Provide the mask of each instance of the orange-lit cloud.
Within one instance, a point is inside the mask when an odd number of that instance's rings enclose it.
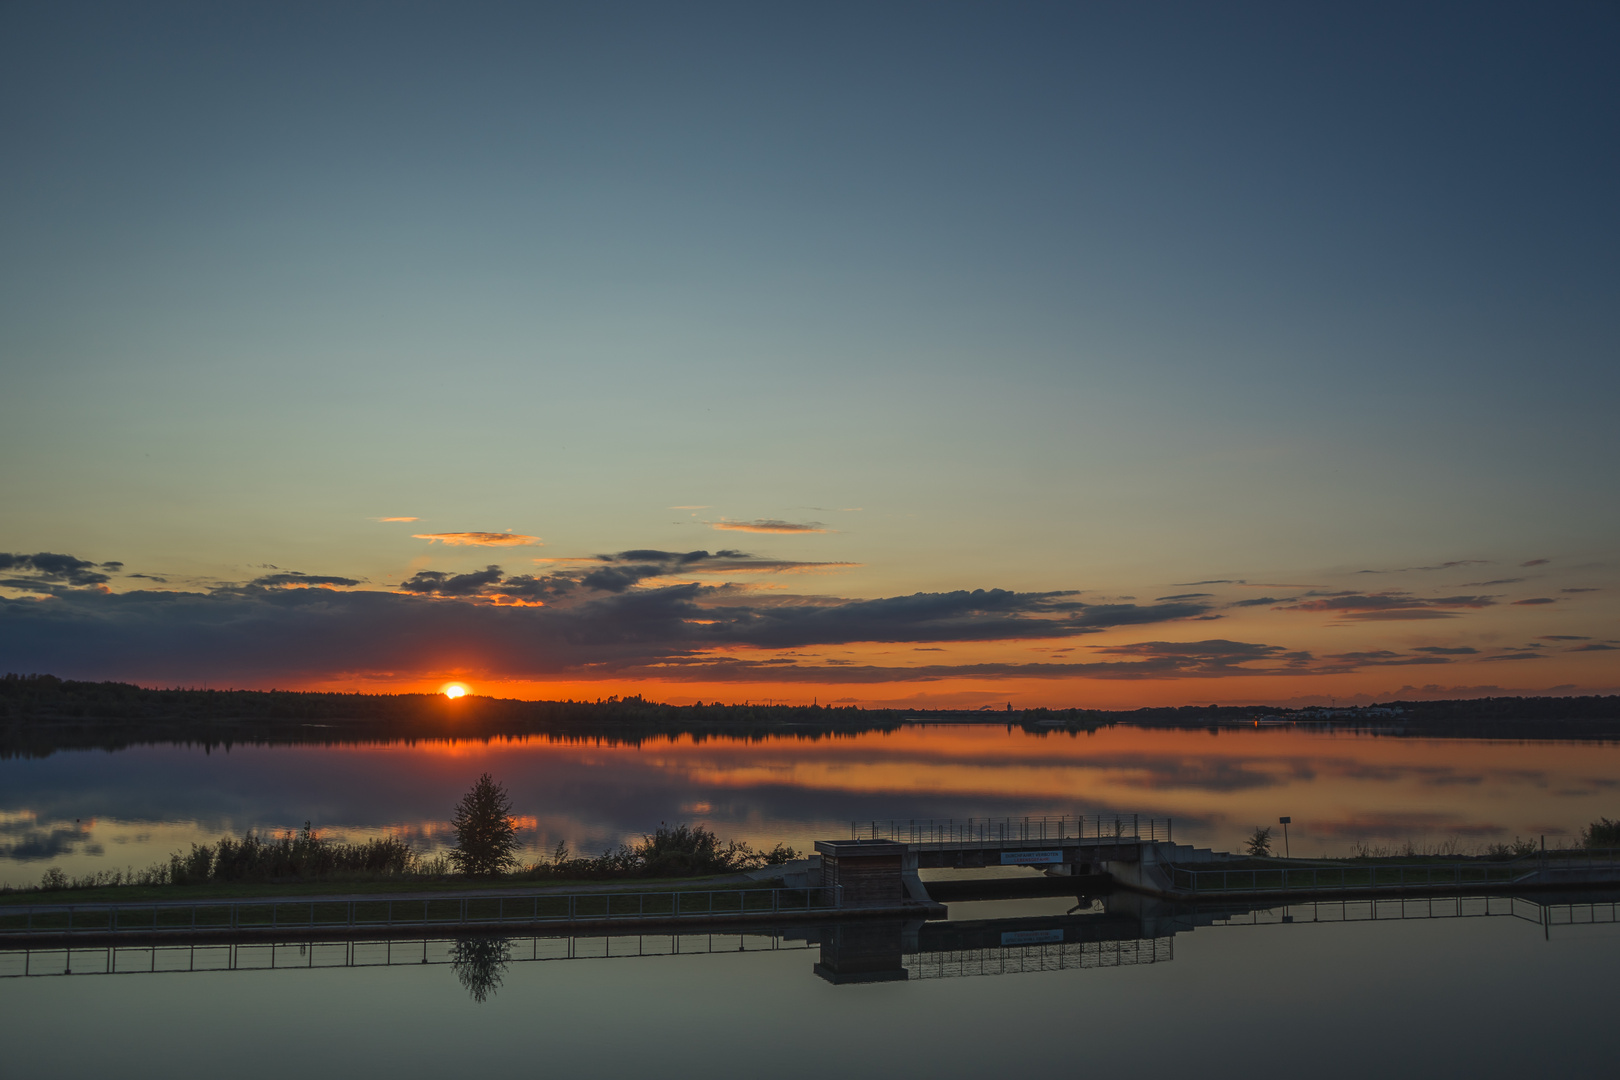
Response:
[[[709,523],[715,530],[777,534],[799,534],[826,533],[831,531],[819,522],[794,523],[773,519],[760,519],[751,521],[733,521],[725,520]]]
[[[380,517],[373,519],[379,522],[386,523],[403,523],[414,522],[420,520],[418,517],[410,516],[402,516],[398,517]]]
[[[414,534],[413,538],[443,543],[450,546],[481,546],[492,547],[533,546],[541,543],[541,538],[522,534],[486,532],[450,532],[430,534]]]

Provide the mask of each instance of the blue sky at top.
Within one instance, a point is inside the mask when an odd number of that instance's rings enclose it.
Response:
[[[1140,596],[1185,581],[1541,558],[1572,569],[1557,587],[1608,588],[1614,553],[1620,189],[1620,19],[1612,5],[361,5],[12,5],[0,13],[0,342],[3,551],[61,551],[201,586],[256,577],[266,564],[390,585],[419,570],[473,571],[497,556],[410,539],[421,531],[511,530],[544,538],[541,557],[742,546],[770,557],[860,563],[812,591],[855,598],[992,587]],[[717,534],[720,519],[820,522],[824,534]],[[1615,636],[1612,601],[1590,600],[1580,633]]]

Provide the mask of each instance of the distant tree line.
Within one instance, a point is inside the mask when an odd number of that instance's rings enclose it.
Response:
[[[64,680],[52,675],[0,675],[0,757],[45,756],[59,749],[115,749],[147,743],[178,742],[208,747],[260,743],[342,744],[463,738],[490,739],[534,736],[631,744],[679,735],[759,739],[789,737],[810,739],[894,729],[908,722],[1004,723],[1036,734],[1095,729],[1121,723],[1143,726],[1222,728],[1266,718],[1315,721],[1317,712],[1262,706],[1191,706],[1118,710],[1036,708],[1006,711],[866,709],[854,706],[700,703],[682,706],[649,701],[638,695],[586,701],[527,701],[470,696],[453,701],[438,694],[353,694],[272,690],[150,689],[126,683]],[[1620,695],[1382,702],[1371,710],[1337,709],[1330,723],[1402,735],[1594,738],[1620,734]]]

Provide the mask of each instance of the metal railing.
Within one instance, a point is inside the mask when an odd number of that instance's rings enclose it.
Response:
[[[1544,904],[1517,895],[1482,895],[1412,896],[1350,899],[1304,900],[1220,917],[1216,926],[1258,926],[1284,924],[1416,921],[1485,918],[1510,918],[1541,926],[1573,926],[1620,923],[1620,901],[1584,900]]]
[[[851,823],[850,839],[883,839],[905,843],[917,847],[955,845],[991,846],[1012,843],[1056,842],[1061,843],[1123,841],[1173,842],[1173,820],[1114,814],[1062,816],[947,819],[902,819],[855,821]]]
[[[1437,864],[1379,864],[1272,868],[1268,867],[1197,869],[1165,865],[1164,869],[1175,888],[1199,894],[1216,894],[1228,892],[1300,892],[1424,888],[1469,888],[1511,884],[1536,875],[1538,868],[1520,863],[1453,863]]]
[[[455,964],[457,938],[383,939],[327,941],[254,942],[162,944],[153,943],[64,947],[0,949],[0,979],[95,974],[157,974],[440,965]],[[684,933],[599,936],[522,937],[506,940],[502,963],[712,954],[732,955],[765,951],[803,951],[817,948],[814,944],[766,933]]]
[[[903,964],[913,979],[931,979],[1010,974],[1044,971],[1117,967],[1167,962],[1173,959],[1173,945],[1170,936],[1152,939],[1130,939],[1118,941],[996,947],[911,954],[904,957]]]
[[[721,890],[682,890],[651,892],[533,893],[511,895],[399,899],[394,898],[322,900],[175,901],[109,904],[55,904],[0,907],[0,939],[17,936],[98,934],[275,932],[501,926],[622,922],[837,911],[828,889],[761,888]]]

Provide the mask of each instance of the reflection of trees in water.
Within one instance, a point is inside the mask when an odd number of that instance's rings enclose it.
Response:
[[[474,1001],[481,1004],[497,992],[502,983],[505,970],[511,958],[511,939],[503,937],[480,936],[457,938],[452,954],[452,967],[463,986]]]

